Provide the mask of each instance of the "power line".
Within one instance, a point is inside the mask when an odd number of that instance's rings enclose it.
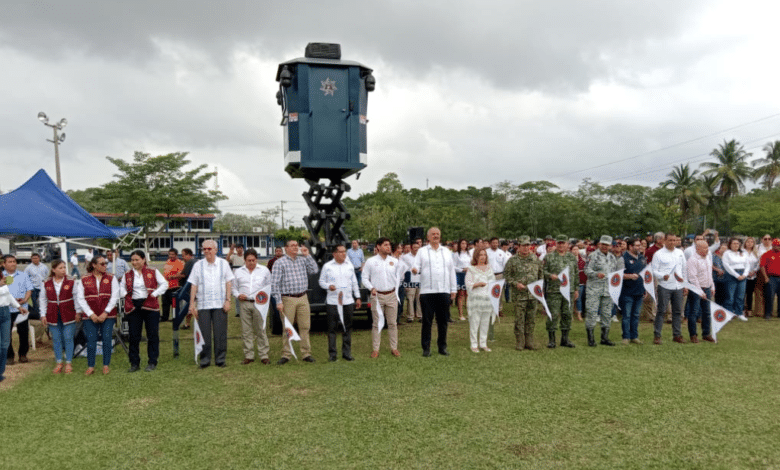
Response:
[[[743,127],[754,124],[780,116],[780,112],[772,115],[766,116],[756,120],[745,123],[707,135],[698,137],[685,141],[677,143],[664,147],[646,152],[636,155],[601,164],[595,166],[558,175],[554,175],[554,177],[564,177],[583,172],[600,168],[614,164],[632,160],[677,147],[705,139],[717,136],[725,132],[728,132]]]

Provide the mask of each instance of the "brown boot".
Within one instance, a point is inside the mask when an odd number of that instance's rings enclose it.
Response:
[[[704,341],[711,342],[715,343],[716,341],[711,335],[707,335],[703,337],[703,339]]]
[[[525,339],[525,349],[532,350],[537,350],[537,348],[534,343],[533,338],[532,336],[526,334]]]
[[[699,340],[697,335],[692,335],[690,338],[691,343],[699,343]]]
[[[516,336],[516,350],[521,351],[525,348],[525,342],[522,336]]]

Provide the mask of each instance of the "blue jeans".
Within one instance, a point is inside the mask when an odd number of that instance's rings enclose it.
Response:
[[[764,287],[765,314],[764,315],[765,318],[770,318],[774,309],[774,304],[775,296],[780,297],[780,277],[776,276],[770,276]],[[779,312],[778,316],[780,316]]]
[[[79,270],[77,266],[74,266],[71,271],[71,277],[80,278],[80,274]]]
[[[578,297],[576,301],[576,307],[579,312],[584,312],[584,308],[585,294],[586,284],[580,284],[578,289],[579,293]]]
[[[106,366],[110,365],[112,350],[112,333],[116,318],[106,318],[103,323],[95,323],[89,319],[82,320],[83,326],[87,339],[87,349],[88,367],[95,368],[97,343],[99,338],[102,342],[103,365]]]
[[[48,327],[51,334],[54,352],[57,363],[61,363],[63,361],[62,352],[64,346],[65,352],[65,362],[71,363],[72,361],[74,350],[74,337],[76,329],[76,323],[74,322],[64,325],[60,317],[57,324],[48,324]]]
[[[638,339],[638,329],[643,299],[643,295],[626,295],[619,298],[620,308],[622,312],[622,339]]]
[[[5,352],[0,355],[0,382],[4,379],[3,374],[6,368],[7,354],[5,354],[9,347],[11,340],[11,331],[12,327],[11,322],[11,316],[9,307],[5,306],[0,308],[0,351]]]
[[[688,327],[689,335],[692,337],[697,335],[697,320],[701,316],[702,336],[707,336],[711,335],[711,321],[710,302],[702,298],[694,292],[689,291],[687,301],[691,306],[691,312],[688,316]],[[702,288],[708,300],[712,298],[710,288]]]
[[[746,279],[741,280],[741,281],[727,273],[725,276],[726,298],[724,307],[736,315],[743,315],[745,291],[746,287]]]

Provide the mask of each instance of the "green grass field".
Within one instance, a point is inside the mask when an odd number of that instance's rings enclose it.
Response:
[[[0,385],[5,443],[0,451],[0,469],[200,468],[628,468],[689,469],[780,468],[780,422],[777,411],[780,395],[778,339],[780,320],[731,321],[719,334],[719,344],[672,344],[670,324],[664,327],[664,345],[653,346],[651,324],[640,323],[641,345],[587,348],[583,323],[574,322],[573,339],[578,348],[515,352],[511,318],[501,319],[492,353],[469,351],[467,322],[457,322],[450,327],[450,356],[421,357],[419,322],[400,326],[401,359],[390,356],[385,332],[380,358],[370,359],[370,333],[361,321],[353,338],[354,362],[327,363],[326,335],[320,331],[311,335],[317,363],[292,362],[284,366],[251,364],[244,367],[238,320],[230,315],[228,367],[199,370],[194,363],[190,330],[183,332],[182,357],[172,358],[171,323],[161,324],[161,357],[157,371],[128,374],[125,352],[115,352],[110,375],[83,376],[87,359],[76,358],[72,376],[52,375],[53,357],[50,348],[37,351],[33,363],[9,368],[30,367],[24,376]],[[271,337],[271,364],[280,357],[282,337]],[[535,332],[538,345],[547,344],[541,315]],[[620,341],[620,325],[614,324],[611,339]],[[142,343],[142,367],[145,362],[145,347]]]

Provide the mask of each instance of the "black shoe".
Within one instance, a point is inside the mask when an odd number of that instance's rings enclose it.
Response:
[[[145,372],[150,372],[155,370],[156,368],[156,364],[148,364],[146,368],[145,367]]]
[[[606,328],[602,327],[602,332],[600,344],[602,345],[611,346],[615,346],[615,343],[609,340],[608,337],[609,332],[609,328]]]
[[[423,350],[422,356],[425,357],[430,357],[431,355],[430,350]]]
[[[593,329],[587,329],[588,345],[590,347],[596,347],[595,337]]]
[[[344,355],[341,357],[347,361],[354,361],[354,358],[350,355]]]
[[[202,364],[198,366],[200,367],[198,368],[203,369],[207,368],[211,365],[209,364],[202,365],[204,364]]]
[[[315,359],[311,356],[306,356],[308,357],[304,357],[303,360],[305,362],[314,363],[315,361]]]
[[[444,356],[448,356],[450,355],[446,349],[441,349],[443,350],[439,350],[439,354]]]
[[[174,352],[173,355],[174,359],[175,358],[179,357],[179,352]]]
[[[15,363],[15,362],[14,358],[8,358],[6,364],[7,365],[14,365]]]
[[[240,314],[235,314],[236,319],[237,318],[240,318]]]
[[[549,341],[547,347],[551,349],[557,348],[556,347],[556,336],[554,331],[548,331],[548,335]]]
[[[335,362],[337,361],[337,357],[335,356],[329,356],[329,362]]]
[[[184,325],[186,326],[182,326],[178,329],[183,330],[189,330],[190,328],[190,326],[188,326]]]
[[[564,347],[573,348],[575,347],[575,345],[569,341],[568,334],[569,336],[569,331],[567,330],[562,330],[562,334],[561,341],[560,345]]]
[[[277,363],[277,365],[283,365],[289,362],[289,359],[284,357],[282,357]]]
[[[136,372],[141,369],[139,365],[130,365],[132,366],[128,369],[128,373],[131,373]]]
[[[225,368],[226,367],[226,363],[222,362],[224,363],[217,363],[216,366],[221,368]]]

